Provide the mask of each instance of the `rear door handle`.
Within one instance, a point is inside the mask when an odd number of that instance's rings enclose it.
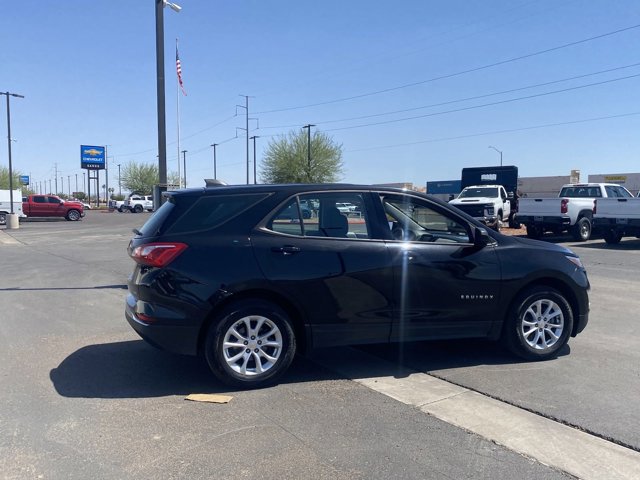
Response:
[[[300,252],[300,248],[295,246],[287,245],[286,246],[278,247],[273,247],[272,246],[271,251],[276,253],[280,253],[284,255],[291,255]]]

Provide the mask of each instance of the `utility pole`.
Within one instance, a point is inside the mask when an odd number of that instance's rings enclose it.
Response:
[[[311,182],[312,177],[311,166],[311,128],[317,126],[312,124],[308,124],[302,127],[302,128],[307,130],[308,147],[307,150],[308,172],[308,180],[310,184]]]
[[[121,183],[120,170],[121,164],[117,164],[118,168],[118,178],[119,192],[119,196],[121,196]]]
[[[182,150],[183,157],[183,161],[184,179],[184,186],[186,189],[187,184],[187,180],[186,161],[186,156],[187,150]]]
[[[78,191],[78,175],[76,172],[75,177],[75,190],[77,194]]]
[[[68,191],[69,197],[73,196],[71,195],[70,180],[71,175],[68,175]]]
[[[219,144],[213,143],[215,144],[211,144],[211,147],[213,147],[213,172],[214,174],[213,178],[215,179],[217,178],[216,165],[216,148]]]
[[[6,96],[7,113],[8,149],[9,175],[10,204],[10,220],[7,222],[8,228],[18,228],[19,223],[15,215],[13,203],[13,180],[12,159],[11,140],[10,117],[10,96],[18,98],[24,98],[24,96],[16,93],[6,92],[0,92],[0,94]]]
[[[260,137],[258,136],[253,136],[249,138],[253,140],[253,150],[254,178],[254,184],[257,184],[257,178],[256,171],[257,173],[256,160],[256,139]]]
[[[57,163],[54,163],[54,170],[55,188],[55,192],[52,192],[57,195],[58,191],[57,180],[57,173],[58,175],[57,168]]]
[[[108,188],[109,184],[108,179],[108,158],[109,160],[108,153],[108,146],[110,145],[105,145],[105,191],[108,192]],[[107,197],[107,201],[108,203],[108,199]]]
[[[246,110],[245,121],[245,128],[243,129],[239,127],[241,130],[245,130],[246,136],[246,183],[249,184],[250,175],[249,156],[249,96],[245,95],[239,95],[245,98],[245,105],[238,105],[235,107],[243,108]]]

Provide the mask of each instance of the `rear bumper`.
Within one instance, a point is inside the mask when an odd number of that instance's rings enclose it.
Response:
[[[635,234],[640,233],[640,219],[611,218],[594,217],[593,222],[594,227],[605,230],[613,230]]]
[[[554,228],[560,228],[566,229],[571,226],[571,219],[567,216],[541,216],[527,215],[515,214],[515,221],[527,225],[533,225]]]
[[[193,325],[178,325],[168,323],[166,318],[162,318],[158,313],[162,314],[161,309],[155,308],[149,304],[139,301],[129,292],[126,300],[125,317],[130,325],[140,337],[155,347],[164,350],[174,353],[188,355],[198,355],[198,342],[200,330],[199,326]],[[138,316],[137,311],[154,312],[154,322],[148,322],[143,320]]]

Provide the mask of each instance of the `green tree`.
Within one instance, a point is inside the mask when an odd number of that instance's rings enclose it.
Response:
[[[157,164],[147,164],[130,161],[121,171],[120,184],[123,189],[130,192],[137,192],[141,194],[150,195],[153,191],[153,186],[159,183],[159,169]],[[168,172],[168,180],[169,185],[178,185],[178,174],[174,172]],[[112,194],[112,198],[116,197]]]
[[[136,163],[131,161],[122,169],[120,181],[123,188],[131,192],[138,192],[141,194],[151,194],[153,190],[153,186],[158,183],[159,179],[158,166],[153,164]]]
[[[8,167],[0,166],[0,189],[9,190],[9,171]],[[13,186],[14,189],[19,189],[23,187],[20,181],[20,177],[22,174],[18,171],[12,168]]]
[[[261,180],[265,183],[330,183],[338,181],[342,176],[343,171],[342,152],[342,146],[335,143],[327,134],[315,131],[311,138],[310,161],[308,155],[308,134],[304,131],[289,133],[287,137],[273,140],[268,145],[261,167]]]

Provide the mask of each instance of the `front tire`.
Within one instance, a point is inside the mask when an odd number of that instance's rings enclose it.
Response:
[[[136,213],[142,213],[144,209],[143,209],[142,205],[138,204],[133,208],[133,212]]]
[[[217,378],[228,385],[243,388],[257,388],[273,383],[285,372],[293,360],[296,349],[296,339],[289,316],[278,306],[269,302],[255,299],[234,303],[225,309],[214,321],[209,328],[205,341],[204,352],[208,366]]]
[[[77,210],[69,210],[66,216],[66,219],[69,221],[78,221],[81,217],[81,215],[79,211]]]
[[[510,310],[503,329],[502,340],[506,347],[515,355],[528,360],[546,360],[555,357],[558,351],[566,345],[573,327],[573,313],[567,300],[560,292],[550,287],[538,286],[526,290],[519,295]]]

